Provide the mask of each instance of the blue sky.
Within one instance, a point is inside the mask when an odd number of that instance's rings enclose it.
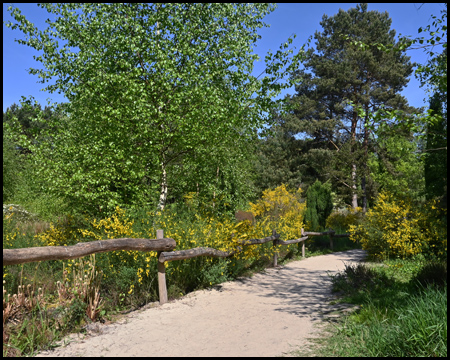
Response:
[[[262,60],[269,49],[275,52],[284,41],[295,32],[297,36],[293,43],[298,50],[314,32],[322,30],[320,23],[324,14],[331,16],[337,13],[341,7],[344,10],[355,7],[357,3],[278,3],[278,8],[263,20],[270,25],[270,28],[259,29],[259,34],[263,37],[257,44],[255,51]],[[3,24],[3,111],[15,102],[18,104],[21,96],[32,96],[44,107],[47,103],[46,99],[50,98],[52,102],[61,102],[66,100],[63,96],[56,93],[50,94],[39,90],[45,86],[39,83],[37,75],[28,74],[27,69],[31,67],[40,68],[41,64],[33,59],[33,55],[39,55],[37,51],[26,46],[18,44],[14,39],[25,39],[19,30],[12,30]],[[391,28],[395,29],[397,34],[410,35],[414,38],[418,36],[418,28],[430,24],[432,14],[440,17],[440,11],[444,8],[444,4],[428,3],[370,3],[367,10],[387,11],[392,19]],[[23,15],[40,29],[46,27],[45,21],[49,16],[46,10],[40,8],[35,4],[14,4],[21,10]],[[412,74],[409,84],[402,93],[408,100],[410,105],[418,107],[428,105],[422,100],[426,97],[425,89],[419,87],[419,83]],[[427,62],[427,55],[421,50],[410,50],[407,54],[413,62],[423,63]],[[3,4],[3,21],[13,20],[6,10],[9,4]],[[258,76],[263,69],[263,61],[255,64],[254,75]],[[289,90],[284,92],[292,94],[294,90]]]

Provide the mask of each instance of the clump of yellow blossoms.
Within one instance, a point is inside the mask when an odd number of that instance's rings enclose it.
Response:
[[[75,222],[74,218],[70,215],[67,215],[64,220],[60,220],[55,224],[51,223],[49,229],[34,236],[42,245],[47,246],[63,246],[72,245],[77,242],[77,239],[79,235],[79,231],[74,228]]]
[[[105,238],[105,237],[111,239],[118,238],[126,236],[131,236],[133,233],[132,227],[134,222],[133,220],[129,221],[125,214],[125,210],[116,207],[116,211],[110,218],[102,219],[98,221],[95,218],[92,223],[93,228],[97,231],[80,230],[84,237],[90,236],[97,240],[101,240]]]
[[[257,238],[263,238],[271,235],[274,228],[277,233],[281,234],[280,240],[289,240],[296,239],[301,237],[301,230],[304,225],[303,219],[306,208],[306,204],[304,200],[301,196],[302,192],[300,188],[296,191],[289,191],[284,184],[274,189],[268,189],[263,192],[262,198],[255,203],[250,203],[250,210],[258,220],[255,226],[251,227],[247,223],[248,228],[244,230],[248,231],[252,229],[252,237]],[[266,255],[272,255],[274,251],[280,251],[279,246],[266,248]],[[258,245],[252,247],[256,257]],[[288,245],[292,247],[297,245]]]
[[[85,237],[89,237],[98,240],[113,239],[127,237],[134,238],[143,237],[142,234],[133,231],[134,220],[130,220],[127,215],[125,210],[117,206],[115,212],[112,216],[98,221],[95,218],[91,223],[93,230],[86,230],[80,229],[81,234]],[[149,276],[150,259],[157,256],[157,252],[151,252],[145,253],[138,251],[113,251],[109,259],[110,267],[109,272],[114,275],[120,270],[120,266],[138,267],[136,273],[139,284],[142,284],[144,276]],[[154,231],[152,227],[149,231],[150,238],[154,238]],[[135,286],[131,283],[128,293],[131,294]]]
[[[414,206],[410,200],[397,199],[390,193],[380,193],[373,208],[369,210],[361,224],[357,225],[350,225],[350,239],[361,243],[363,249],[367,250],[370,256],[374,258],[383,259],[396,257],[405,258],[421,253],[433,252],[440,255],[446,254],[447,240],[442,221],[435,217],[434,211],[436,208],[434,204],[428,204],[421,208]]]

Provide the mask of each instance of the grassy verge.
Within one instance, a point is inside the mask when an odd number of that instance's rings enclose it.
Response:
[[[315,356],[362,357],[371,356],[376,357],[447,356],[447,269],[446,262],[432,261],[427,263],[422,257],[411,260],[402,260],[386,261],[380,264],[360,264],[356,266],[346,266],[344,271],[332,277],[334,290],[339,293],[341,301],[360,305],[359,309],[350,315],[341,317],[334,323],[330,322],[326,328],[325,336],[311,341],[316,344],[311,351]],[[304,356],[309,354],[302,352],[295,352],[299,356]]]

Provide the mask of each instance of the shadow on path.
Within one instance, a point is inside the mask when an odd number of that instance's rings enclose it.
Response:
[[[324,319],[330,312],[347,308],[345,304],[333,306],[329,304],[333,297],[331,289],[332,285],[330,276],[344,269],[346,264],[362,262],[366,256],[366,251],[357,249],[313,257],[291,263],[283,267],[268,269],[265,273],[257,274],[252,278],[242,280],[243,286],[237,291],[244,291],[252,293],[261,298],[264,303],[275,305],[274,310],[294,314],[301,317],[309,317],[315,320]]]

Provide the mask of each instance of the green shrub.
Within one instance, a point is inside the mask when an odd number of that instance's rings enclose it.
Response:
[[[426,264],[419,272],[414,278],[421,286],[426,287],[430,285],[434,285],[440,287],[440,288],[444,287],[447,283],[447,262],[439,262],[433,261]]]
[[[326,224],[326,220],[332,212],[333,206],[332,198],[331,193],[331,185],[327,183],[322,184],[318,179],[314,184],[309,187],[306,193],[307,202],[307,206],[305,216],[305,222],[307,225],[308,230],[319,231],[324,228]]]
[[[392,285],[393,280],[383,273],[381,274],[363,264],[358,264],[356,265],[345,265],[344,270],[333,277],[333,291],[341,291],[345,293],[350,293],[361,290],[373,290],[378,287],[387,287]]]
[[[326,228],[330,228],[339,232],[347,233],[349,230],[351,225],[357,225],[361,223],[363,218],[362,208],[359,207],[355,209],[349,207],[346,209],[340,209],[333,212],[329,215],[326,221]]]

